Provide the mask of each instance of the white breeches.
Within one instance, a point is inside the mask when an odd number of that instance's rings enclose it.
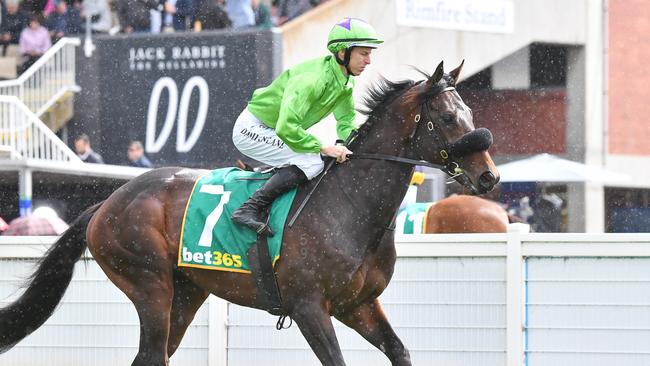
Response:
[[[275,167],[283,167],[291,165],[295,165],[303,171],[310,180],[319,174],[324,168],[324,163],[319,153],[299,153],[294,151],[290,148],[276,135],[275,130],[267,126],[245,108],[236,121],[233,129],[232,138],[234,144],[240,152],[251,158],[268,165]]]

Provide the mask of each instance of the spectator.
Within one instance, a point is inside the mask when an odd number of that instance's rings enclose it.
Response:
[[[36,15],[43,16],[43,12],[48,0],[23,0],[20,2],[20,6],[28,15]]]
[[[268,6],[264,3],[259,0],[252,0],[251,3],[255,16],[255,25],[260,28],[268,29],[274,26],[271,16],[271,12]]]
[[[111,13],[108,2],[107,0],[83,0],[82,5],[82,17],[85,21],[86,17],[90,17],[91,29],[93,33],[107,33],[110,29],[112,25]]]
[[[2,22],[0,26],[0,43],[3,47],[2,56],[6,56],[7,48],[9,44],[18,44],[19,42],[21,32],[28,26],[28,17],[24,11],[18,7],[18,0],[7,0],[5,4],[5,10],[2,14]]]
[[[127,153],[128,159],[131,166],[147,168],[151,168],[154,166],[146,156],[145,157],[143,145],[140,141],[135,140],[130,142]]]
[[[163,32],[168,33],[176,31],[173,24],[176,11],[176,6],[177,0],[158,0],[158,4],[156,8],[151,11],[151,33],[159,33]]]
[[[222,0],[208,0],[202,7],[197,10],[195,25],[194,31],[206,30],[210,30],[228,28],[232,26],[232,22],[223,6]]]
[[[278,0],[277,5],[278,25],[281,25],[297,17],[307,11],[313,8],[312,1],[308,0]]]
[[[166,33],[177,31],[174,20],[177,10],[176,5],[178,0],[167,0],[164,2],[163,9],[161,14],[162,26],[162,31]]]
[[[187,23],[191,23],[194,21],[196,13],[195,2],[197,0],[177,0],[175,5],[176,11],[173,16],[173,26],[176,31],[184,31],[190,28]]]
[[[45,18],[47,18],[50,14],[54,12],[55,8],[55,0],[47,0],[47,1],[44,8],[42,13]]]
[[[225,6],[227,13],[231,19],[233,28],[242,28],[253,27],[255,24],[255,15],[251,4],[251,0],[227,0]]]
[[[150,10],[156,10],[159,4],[157,0],[115,0],[117,7],[119,21],[124,33],[145,32],[149,32],[151,28],[151,17]]]
[[[93,151],[91,147],[90,142],[89,136],[85,134],[81,134],[75,139],[74,144],[75,151],[77,155],[83,162],[100,164],[104,163],[103,159],[100,154]]]
[[[36,62],[51,46],[50,36],[46,28],[41,25],[40,15],[31,15],[29,19],[29,26],[21,32],[19,43],[20,53],[23,59],[19,74],[23,72]]]
[[[80,12],[74,7],[69,7],[65,0],[59,0],[56,3],[54,12],[50,14],[46,20],[46,25],[49,30],[52,41],[56,42],[64,36],[74,34],[78,34],[82,32],[82,22]]]

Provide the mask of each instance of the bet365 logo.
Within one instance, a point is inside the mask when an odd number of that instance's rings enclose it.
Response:
[[[179,100],[178,88],[176,83],[171,77],[163,77],[156,81],[151,92],[147,115],[145,151],[149,153],[158,153],[165,145],[177,120],[176,152],[189,152],[197,142],[203,130],[208,110],[209,96],[208,84],[203,77],[194,76],[185,83]],[[198,89],[199,104],[195,122],[191,132],[187,134],[187,121],[191,96],[194,88]],[[156,129],[159,104],[161,96],[164,90],[168,92],[169,99],[166,116],[162,127],[158,135]]]

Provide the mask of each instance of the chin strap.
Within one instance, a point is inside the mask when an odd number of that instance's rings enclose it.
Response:
[[[346,48],[344,56],[344,59],[342,60],[338,57],[338,53],[334,54],[335,60],[336,58],[337,63],[345,67],[348,74],[348,79],[350,75],[353,75],[352,72],[349,67],[349,63],[351,55],[352,49],[353,47],[349,47],[351,48]]]

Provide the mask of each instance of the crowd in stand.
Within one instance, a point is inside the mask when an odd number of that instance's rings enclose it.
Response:
[[[229,28],[238,29],[247,29],[256,27],[269,28],[280,25],[329,0],[0,0],[0,44],[3,56],[7,55],[7,46],[17,43],[21,57],[22,69],[26,69],[55,42],[66,35],[74,35],[84,33],[88,23],[93,33],[102,34],[145,32],[149,33],[195,31]]]

